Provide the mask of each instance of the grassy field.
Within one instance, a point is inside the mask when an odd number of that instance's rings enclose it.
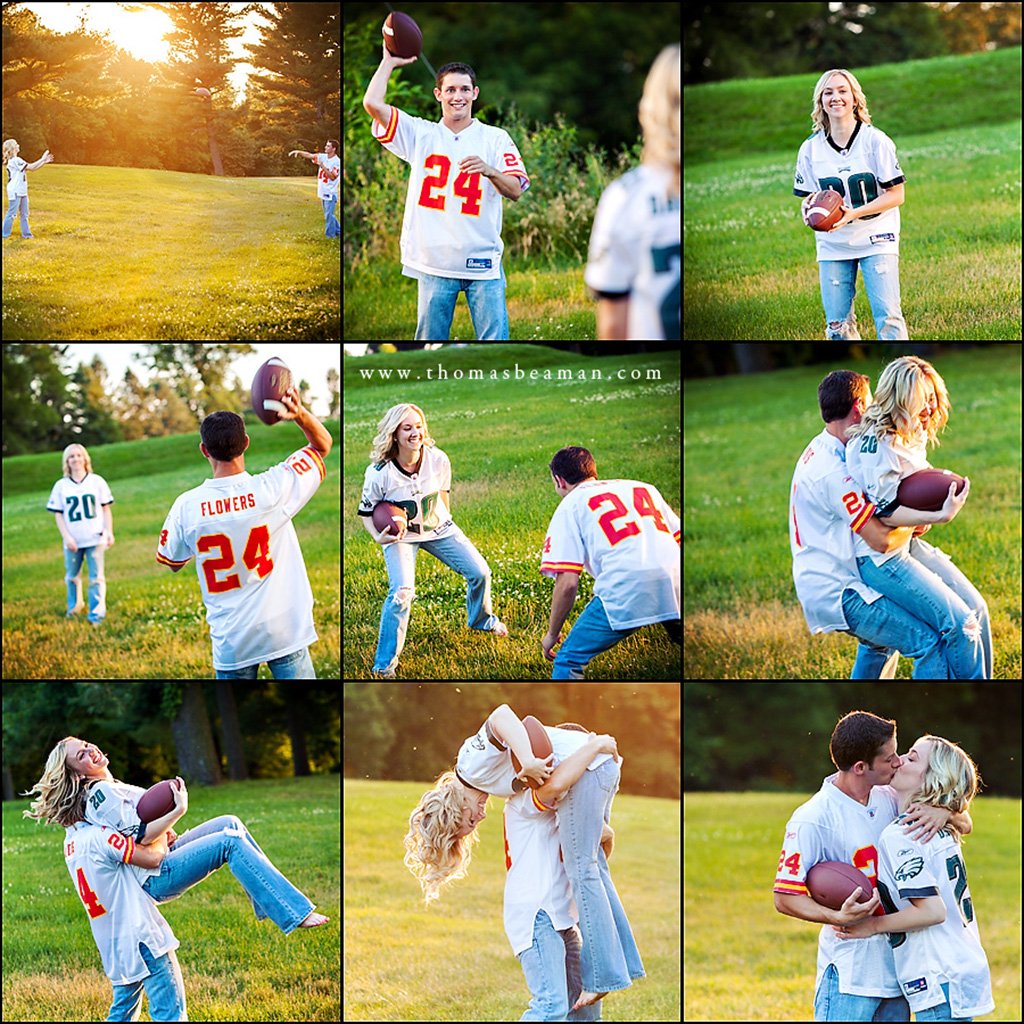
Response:
[[[811,637],[794,590],[787,518],[789,486],[797,458],[823,426],[817,406],[817,386],[826,373],[841,366],[870,375],[873,383],[890,358],[880,353],[869,360],[819,365],[770,373],[688,381],[684,395],[684,457],[686,488],[684,543],[685,678],[828,679],[849,677],[856,641],[840,632]],[[953,411],[940,447],[928,453],[933,466],[953,469],[971,478],[973,491],[962,513],[950,524],[933,528],[928,539],[952,557],[987,600],[992,621],[996,679],[1021,679],[1021,349],[1016,345],[945,354],[934,363],[949,388]],[[911,665],[903,658],[899,675],[908,678]]]
[[[66,621],[64,571],[61,544],[52,513],[44,511],[51,488],[60,474],[60,456],[50,453],[4,459],[3,498],[3,678],[213,678],[211,643],[194,562],[175,575],[154,560],[159,532],[175,497],[210,477],[209,465],[198,453],[199,434],[194,433],[89,447],[94,469],[112,487],[115,545],[105,555],[108,615],[101,628],[93,628],[83,617]],[[309,648],[318,677],[337,678],[340,670],[340,563],[338,454],[336,447],[326,460],[327,478],[294,521],[315,602],[313,614],[319,640]],[[271,428],[252,420],[245,426],[252,440],[245,466],[250,473],[263,472],[306,443],[301,431],[287,424]],[[324,423],[337,439],[339,426],[336,420]],[[265,665],[261,677],[270,678]]]
[[[126,168],[53,164],[29,173],[30,225],[34,238],[23,240],[17,219],[11,239],[3,241],[3,340],[160,340],[335,341],[340,339],[340,240],[324,238],[323,215],[314,176],[248,179]]]
[[[178,832],[223,814],[237,814],[274,864],[332,920],[326,926],[285,936],[271,921],[256,922],[251,904],[227,865],[160,910],[181,943],[177,953],[182,970],[190,1019],[208,1021],[340,1020],[339,775],[320,775],[304,779],[259,780],[190,790],[189,810]],[[83,906],[62,857],[63,828],[40,825],[21,816],[29,801],[20,798],[3,804],[3,988],[4,1020],[101,1020],[110,1005],[111,991]]]
[[[774,910],[772,888],[786,823],[793,811],[812,794],[746,793],[692,793],[684,795],[684,888],[685,946],[684,1020],[757,1021],[811,1020],[819,926],[783,915]],[[996,1010],[984,1020],[1010,1021],[1021,1020],[1020,931],[1021,893],[1020,864],[1021,800],[982,796],[970,805],[975,831],[965,842],[965,862],[982,941],[989,961]]]
[[[1021,48],[854,69],[867,95],[874,125],[893,138],[906,179],[906,203],[901,207],[900,278],[903,311],[911,339],[1020,339],[1021,329]],[[798,146],[811,134],[809,111],[818,72],[772,79],[747,79],[685,88],[686,113],[684,206],[685,280],[684,339],[782,340],[824,338],[824,323],[813,235],[800,219],[799,199],[791,193]],[[862,337],[874,340],[876,333],[863,285],[859,282],[855,309]]]

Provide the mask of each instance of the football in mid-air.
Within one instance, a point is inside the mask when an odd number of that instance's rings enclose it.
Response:
[[[408,58],[420,55],[422,48],[422,32],[413,18],[397,10],[388,15],[384,23],[383,32],[385,43],[389,52],[401,58]]]
[[[826,861],[814,865],[808,873],[806,883],[808,891],[815,902],[835,910],[839,910],[858,885],[863,890],[857,899],[858,904],[868,902],[874,894],[874,887],[870,879],[862,872],[852,865],[844,862]]]
[[[937,511],[942,508],[948,495],[951,484],[956,483],[956,492],[958,496],[964,487],[964,478],[949,470],[943,469],[928,468],[909,475],[899,483],[897,498],[901,506],[921,511]]]
[[[549,737],[541,722],[535,716],[527,715],[521,720],[529,737],[534,755],[545,760],[552,752],[553,748]],[[514,771],[518,775],[522,767],[516,755],[510,750],[512,764]],[[538,789],[543,784],[532,780],[525,780],[531,788]]]
[[[807,225],[817,231],[827,231],[835,225],[843,216],[843,198],[837,191],[827,189],[818,192],[814,195],[806,213],[805,218]]]
[[[389,533],[395,535],[399,533],[402,526],[406,526],[408,521],[406,511],[394,503],[384,501],[378,503],[374,508],[372,514],[372,522],[378,533],[387,528]]]
[[[258,418],[266,424],[273,425],[279,421],[279,413],[288,412],[281,400],[282,396],[292,385],[292,374],[287,365],[277,356],[265,362],[258,370],[252,382],[251,391],[252,407]]]
[[[180,788],[177,779],[158,782],[147,790],[138,801],[136,809],[140,821],[147,824],[171,812],[175,808],[174,788]]]

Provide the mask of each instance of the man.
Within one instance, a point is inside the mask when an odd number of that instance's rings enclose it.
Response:
[[[213,645],[213,662],[217,678],[256,679],[259,664],[266,661],[275,678],[316,678],[307,647],[318,639],[312,617],[313,598],[297,537],[291,521],[315,493],[326,474],[324,461],[332,446],[332,437],[319,421],[303,407],[293,387],[281,398],[288,412],[278,414],[282,420],[294,420],[306,436],[308,444],[271,469],[254,477],[245,471],[244,453],[250,443],[240,416],[230,412],[214,412],[202,422],[200,451],[210,464],[214,478],[176,498],[161,531],[156,560],[177,573],[194,555]]]
[[[549,466],[555,489],[562,499],[549,524],[542,554],[541,572],[555,579],[548,631],[540,643],[545,657],[554,661],[552,679],[581,679],[590,660],[645,625],[661,622],[677,644],[680,636],[680,521],[654,485],[635,480],[598,480],[593,456],[586,448],[571,446],[558,451]],[[551,654],[576,597],[580,573],[585,569],[595,578],[594,597],[579,616],[556,657]]]
[[[941,635],[933,628],[861,580],[856,561],[855,533],[876,551],[887,552],[899,548],[919,527],[886,528],[873,514],[875,510],[847,470],[845,461],[846,429],[856,423],[872,400],[868,377],[843,369],[828,374],[818,387],[820,413],[827,427],[806,447],[793,473],[790,496],[790,534],[795,587],[811,632],[847,631],[861,640],[851,679],[879,678],[888,658],[899,650],[915,659],[914,678],[948,679],[948,667]],[[940,515],[954,517],[967,495],[949,498]]]
[[[463,63],[446,63],[437,73],[434,95],[442,110],[442,119],[436,123],[412,116],[385,102],[386,87],[392,70],[417,60],[394,57],[384,46],[382,60],[365,93],[363,106],[373,119],[372,132],[382,145],[411,166],[400,245],[404,275],[418,280],[418,308],[415,340],[448,341],[458,293],[465,290],[477,340],[509,340],[501,236],[502,198],[517,201],[531,184],[516,145],[504,130],[481,123],[472,117],[472,105],[479,95],[474,69]]]
[[[774,901],[777,912],[823,925],[819,936],[813,1019],[835,1021],[910,1020],[909,1008],[901,990],[887,935],[880,934],[859,942],[843,942],[828,925],[851,925],[875,913],[882,901],[876,888],[868,902],[857,904],[858,892],[852,893],[838,912],[816,903],[807,891],[806,877],[811,868],[822,861],[838,861],[856,866],[866,874],[865,885],[877,879],[878,843],[882,830],[899,815],[899,800],[889,784],[902,764],[896,745],[896,722],[858,710],[843,717],[833,730],[829,752],[838,772],[825,778],[818,793],[795,811],[787,824],[774,887]],[[932,807],[918,807],[907,818],[907,832],[926,843],[951,817],[965,835],[972,827],[969,815]]]
[[[297,156],[308,159],[318,166],[318,197],[322,203],[325,219],[325,237],[340,237],[340,224],[334,212],[338,202],[338,182],[340,175],[340,159],[337,155],[338,145],[337,140],[329,139],[325,143],[324,154],[296,150],[290,151],[289,156]]]

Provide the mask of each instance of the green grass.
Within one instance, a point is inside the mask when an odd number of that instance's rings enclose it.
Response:
[[[151,170],[54,164],[29,173],[31,240],[22,240],[17,220],[11,238],[3,242],[3,340],[18,340],[332,340],[340,339],[340,241],[323,237],[323,215],[314,177],[230,178]]]

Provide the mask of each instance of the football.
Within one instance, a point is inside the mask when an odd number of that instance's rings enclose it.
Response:
[[[808,891],[815,902],[838,911],[857,886],[863,888],[857,903],[866,903],[873,897],[874,887],[870,879],[862,872],[850,864],[842,862],[826,861],[814,865],[808,873],[806,883]]]
[[[372,514],[372,522],[378,533],[387,528],[390,534],[397,535],[400,531],[400,526],[406,526],[408,521],[406,512],[399,506],[390,502],[384,501],[378,503],[374,508]]]
[[[258,370],[251,385],[251,399],[253,409],[259,419],[266,424],[273,425],[279,421],[279,413],[288,411],[281,401],[282,396],[292,385],[292,375],[287,365],[278,356],[267,360]]]
[[[385,43],[389,52],[394,55],[403,58],[408,58],[420,55],[422,48],[422,33],[414,19],[408,15],[398,11],[394,11],[387,16],[383,28],[383,32]]]
[[[827,231],[835,225],[843,216],[843,198],[838,192],[829,189],[818,192],[814,195],[805,216],[805,220],[809,227],[817,231]]]
[[[956,494],[960,494],[964,485],[964,478],[949,470],[930,468],[908,475],[899,483],[897,498],[901,506],[921,511],[937,511],[942,508],[948,495],[950,485],[955,482],[957,486]]]
[[[171,812],[175,807],[174,788],[180,788],[177,779],[173,780],[164,780],[155,784],[146,791],[139,800],[136,809],[140,821],[147,824]]]
[[[542,724],[535,716],[528,715],[521,719],[530,739],[532,751],[538,758],[546,759],[552,752],[552,744]],[[521,769],[521,765],[515,754],[510,750],[511,759],[514,770],[517,776]],[[526,780],[528,785],[534,789],[538,789],[543,784],[530,780]]]

